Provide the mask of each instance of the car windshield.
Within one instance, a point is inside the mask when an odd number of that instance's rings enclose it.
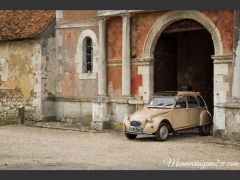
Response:
[[[167,108],[173,108],[173,106],[175,102],[175,98],[172,96],[153,96],[149,102],[148,106],[151,107]]]

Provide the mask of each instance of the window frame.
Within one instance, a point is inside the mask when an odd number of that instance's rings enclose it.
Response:
[[[197,95],[197,99],[200,107],[203,108],[207,108],[207,106],[205,101],[201,95]],[[202,101],[203,101],[204,105],[205,106],[201,106],[200,102],[199,102],[198,98],[199,96]]]
[[[186,95],[187,105],[187,106],[189,109],[198,108],[200,107],[200,105],[197,99],[197,98],[192,95]],[[189,107],[188,97],[191,97],[195,99],[198,105],[197,107]]]
[[[187,103],[187,101],[186,96],[182,95],[179,95],[181,96],[177,96],[179,97],[177,98],[174,106],[174,110],[180,110],[187,109],[188,108]],[[184,98],[186,105],[186,107],[184,108],[176,108],[177,102],[178,102],[180,98]]]
[[[97,79],[98,65],[99,67],[98,60],[98,40],[96,34],[96,32],[90,29],[84,29],[80,34],[76,47],[75,59],[74,61],[76,65],[76,70],[78,75],[78,79],[82,80],[93,79]],[[84,50],[86,50],[84,43],[86,37],[87,37],[91,38],[92,42],[92,69],[91,73],[86,71],[86,58],[84,57],[86,53],[84,53]]]

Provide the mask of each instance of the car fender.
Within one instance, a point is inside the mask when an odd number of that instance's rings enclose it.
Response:
[[[212,121],[212,117],[211,114],[206,110],[202,110],[204,111],[201,111],[200,115],[200,119],[199,126],[210,124],[211,124],[213,120]]]
[[[158,116],[154,117],[152,122],[147,122],[144,128],[143,132],[150,134],[153,134],[158,131],[159,128],[161,123],[164,122],[169,122],[167,123],[171,126],[170,127],[172,126],[170,119],[169,114],[164,115],[166,116]]]

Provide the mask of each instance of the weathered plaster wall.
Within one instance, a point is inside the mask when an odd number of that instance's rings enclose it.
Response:
[[[116,99],[120,97],[121,96],[121,92],[122,78],[121,79],[122,75],[122,70],[121,66],[108,66],[107,69],[107,75],[108,79],[107,77],[108,83],[108,93],[111,98]]]
[[[106,27],[106,31],[107,31],[106,35],[107,43],[107,50],[106,48],[107,54],[107,60],[117,60],[121,59],[122,53],[122,17],[116,16],[118,17],[113,17],[107,20]]]
[[[83,79],[79,78],[79,75],[77,71],[77,66],[75,58],[77,52],[77,48],[81,48],[78,45],[78,41],[80,36],[83,31],[88,29],[93,31],[98,37],[98,28],[96,22],[92,17],[97,16],[95,11],[58,11],[57,16],[57,28],[56,33],[57,43],[57,57],[59,65],[58,93],[57,97],[72,98],[90,98],[96,97],[97,93],[97,79]],[[71,23],[75,23],[76,27],[68,27]],[[94,64],[95,66],[98,64]]]
[[[131,25],[131,56],[134,58],[141,58],[145,40],[151,28],[159,16],[163,15],[165,11],[164,12],[160,11],[158,12],[153,12],[139,13],[135,14],[132,16]]]
[[[215,10],[209,11],[203,10],[205,11],[201,11],[211,19],[218,29],[221,35],[223,47],[223,53],[226,54],[232,54],[233,36],[233,10]]]
[[[122,81],[122,68],[120,63],[118,62],[120,61],[114,61],[116,62],[110,61],[112,62],[107,62],[109,63],[107,67],[108,86],[108,92],[109,96],[113,99],[117,99],[121,97],[122,91],[121,93]],[[133,63],[132,62],[131,69],[131,92],[132,96],[137,97],[141,94],[142,90],[142,75],[138,73],[138,65],[136,65]],[[110,64],[112,63],[116,65],[114,65]]]
[[[60,17],[58,22],[58,26],[60,24],[68,24],[85,23],[90,23],[96,21],[93,18],[97,16],[97,10],[66,10],[62,11],[57,11],[57,16]]]
[[[121,94],[122,88],[121,90],[122,84],[122,70],[121,66],[122,46],[122,17],[113,17],[109,19],[108,19],[106,23],[106,42],[107,46],[106,50],[107,56],[107,61],[108,65],[107,70],[107,77],[108,93],[111,98],[116,99],[120,98],[122,93]]]
[[[0,107],[0,118],[14,119],[17,117],[18,107],[25,105],[27,111],[26,116],[30,119],[36,118],[40,117],[41,109],[40,110],[41,98],[41,50],[39,42],[34,40],[25,40],[21,41],[0,42],[0,77],[1,75],[0,84],[0,96],[1,102]]]
[[[142,82],[142,75],[140,74],[138,74],[138,66],[136,65],[134,65],[130,68],[132,68],[131,71],[131,94],[135,97],[137,97],[141,95],[142,93],[142,88],[141,90]]]

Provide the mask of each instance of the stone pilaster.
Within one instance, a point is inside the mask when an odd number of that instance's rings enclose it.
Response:
[[[154,68],[153,70],[154,60],[152,59],[144,59],[141,61],[145,62],[138,66],[138,74],[142,75],[142,85],[143,86],[139,87],[139,96],[142,96],[145,104],[148,103],[150,95],[154,92],[153,86],[154,86],[153,78],[154,74]]]
[[[130,55],[130,15],[128,14],[123,14],[122,17],[122,96],[131,96],[131,72]]]
[[[217,55],[213,56],[212,57],[214,65],[214,113],[214,124],[213,122],[214,127],[214,131],[217,130],[225,130],[226,123],[225,120],[226,119],[225,114],[225,109],[223,105],[227,102],[228,96],[230,89],[230,82],[226,80],[228,79],[227,77],[229,74],[229,64],[232,63],[232,55],[220,55],[216,56]]]
[[[240,42],[239,40],[238,45],[236,51],[236,59],[234,64],[233,77],[232,93],[233,100],[234,99],[240,100],[240,85],[239,87],[240,83],[240,58],[239,60],[240,56]]]
[[[99,33],[99,53],[98,72],[98,95],[97,99],[94,103],[93,101],[92,112],[92,120],[91,127],[96,130],[101,131],[103,128],[104,122],[109,121],[108,106],[107,87],[106,68],[106,19],[103,17],[98,17]]]
[[[106,21],[104,17],[99,17],[99,22],[98,20],[99,28],[99,63],[98,80],[98,95],[101,96],[106,96],[107,92],[106,91],[106,84],[107,86],[106,79],[106,28],[105,21]]]

